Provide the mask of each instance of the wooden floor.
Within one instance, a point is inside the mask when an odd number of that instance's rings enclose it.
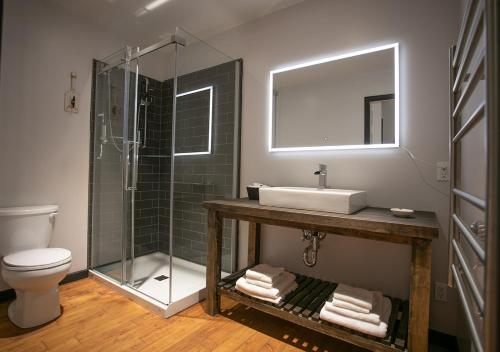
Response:
[[[55,321],[38,328],[26,330],[18,328],[11,324],[7,317],[8,303],[0,303],[0,351],[27,351],[31,352],[44,351],[163,351],[287,351],[328,351],[333,352],[356,351],[365,351],[356,347],[300,327],[227,300],[222,302],[223,313],[215,318],[206,314],[202,302],[168,319],[161,318],[92,279],[85,279],[61,286],[61,304],[64,309],[63,315]]]

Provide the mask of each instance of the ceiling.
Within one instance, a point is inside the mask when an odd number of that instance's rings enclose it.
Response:
[[[114,34],[118,37],[127,41],[131,45],[137,45],[144,47],[170,36],[178,26],[203,39],[301,2],[305,0],[51,0],[52,2]]]

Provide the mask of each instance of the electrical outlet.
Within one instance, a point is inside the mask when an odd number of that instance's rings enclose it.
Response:
[[[435,296],[434,298],[436,301],[447,302],[447,291],[448,287],[446,283],[439,282],[435,282]]]
[[[445,161],[443,162],[437,162],[436,165],[436,177],[437,181],[441,182],[445,182],[450,180],[449,163],[450,162]]]

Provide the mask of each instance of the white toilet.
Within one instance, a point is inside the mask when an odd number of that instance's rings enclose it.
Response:
[[[71,251],[61,248],[47,248],[53,232],[54,221],[59,207],[52,205],[22,207],[0,208],[0,257],[3,257],[1,275],[6,284],[16,291],[16,300],[9,305],[8,312],[9,319],[16,325],[22,328],[28,328],[40,325],[55,319],[61,314],[59,299],[59,283],[67,274],[71,265]]]

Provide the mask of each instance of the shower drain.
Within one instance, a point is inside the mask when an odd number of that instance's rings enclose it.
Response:
[[[168,276],[164,275],[161,275],[154,278],[154,279],[158,281],[162,281],[168,279]]]

